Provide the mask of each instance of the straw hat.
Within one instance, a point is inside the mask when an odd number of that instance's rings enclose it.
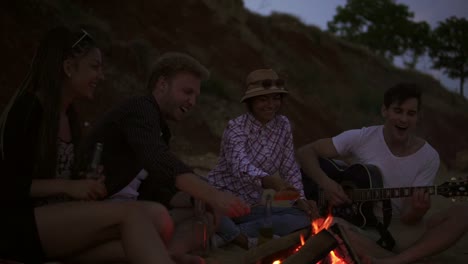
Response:
[[[288,92],[284,86],[278,88],[274,81],[279,80],[277,73],[271,69],[260,69],[252,72],[247,76],[246,81],[246,89],[245,93],[240,102],[244,102],[246,99],[251,98],[257,96],[271,94],[276,93],[280,93],[287,94]],[[267,81],[270,80],[272,85],[265,87],[262,83],[262,81]]]

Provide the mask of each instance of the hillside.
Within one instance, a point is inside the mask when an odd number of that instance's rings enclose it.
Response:
[[[221,134],[227,121],[244,111],[244,106],[239,103],[246,74],[255,68],[270,67],[276,69],[286,79],[291,93],[284,108],[293,125],[296,147],[324,136],[333,136],[342,130],[380,123],[381,96],[386,88],[400,81],[414,81],[424,87],[423,114],[418,133],[424,137],[438,150],[445,165],[450,168],[468,169],[468,162],[461,161],[468,155],[468,102],[443,88],[440,83],[431,77],[417,72],[398,69],[382,59],[371,54],[368,50],[337,39],[315,27],[305,25],[290,15],[276,14],[266,17],[251,13],[244,8],[241,0],[219,1],[214,0],[182,1],[161,0],[157,1],[141,0],[115,2],[108,0],[95,1],[85,0],[70,1],[50,0],[20,0],[1,3],[0,14],[3,35],[0,44],[0,55],[3,62],[0,77],[0,108],[4,106],[26,72],[38,41],[44,32],[55,24],[93,24],[98,27],[105,45],[105,67],[106,81],[102,84],[93,105],[84,101],[80,108],[84,120],[91,122],[117,102],[129,96],[142,93],[148,68],[154,58],[166,51],[179,51],[186,52],[197,58],[211,70],[211,80],[204,85],[196,110],[182,124],[173,124],[174,136],[173,149],[187,158],[203,156],[209,152],[213,158],[218,151]]]

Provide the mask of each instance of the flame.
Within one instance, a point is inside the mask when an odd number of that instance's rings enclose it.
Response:
[[[305,239],[303,234],[300,234],[300,239],[301,245],[302,247],[305,243]]]
[[[328,229],[331,225],[333,222],[333,217],[330,213],[325,219],[323,218],[318,218],[311,222],[312,230],[312,235],[314,235],[318,233],[324,229]],[[328,256],[329,262],[329,263],[334,264],[346,264],[346,261],[342,259],[337,256],[336,255],[334,251],[331,251]],[[300,249],[305,243],[305,239],[302,233],[300,236],[300,242],[301,244],[293,251],[297,253]],[[274,264],[281,264],[283,260],[276,260],[271,263]]]
[[[331,225],[333,222],[333,217],[330,213],[325,219],[321,218],[316,219],[311,223],[312,227],[312,234],[316,234],[324,229],[328,229]],[[346,262],[337,256],[336,255],[334,251],[331,251],[328,256],[329,262],[329,263],[334,264],[346,264]]]
[[[330,261],[328,261],[332,264],[346,264],[346,262],[342,259],[336,256],[334,251],[331,251],[329,255],[328,256]]]
[[[328,215],[326,219],[320,218],[315,219],[311,224],[312,226],[312,232],[313,234],[317,234],[319,232],[324,229],[328,229],[331,225],[333,221],[333,217],[330,213],[330,215]]]

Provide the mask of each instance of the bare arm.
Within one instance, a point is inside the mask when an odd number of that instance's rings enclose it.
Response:
[[[266,176],[262,178],[262,187],[265,189],[273,189],[276,191],[278,191],[286,189],[296,189],[290,184],[289,184],[283,179],[278,175],[274,175],[270,176]]]
[[[42,179],[38,180],[34,180],[32,181],[31,190],[31,196],[40,198],[41,197],[46,197],[58,195],[66,194],[66,190],[68,185],[69,180],[55,179]]]
[[[33,179],[31,186],[31,197],[40,198],[61,195],[66,195],[74,199],[81,200],[96,200],[104,197],[108,194],[105,187],[101,180],[87,179],[77,180],[55,179]]]
[[[325,185],[330,179],[320,167],[318,160],[319,157],[328,158],[336,158],[338,155],[337,151],[333,143],[331,138],[324,138],[326,139],[321,139],[309,144],[302,147],[298,150],[298,159],[301,166],[304,172],[321,186]]]
[[[403,206],[401,216],[401,221],[406,224],[410,225],[415,224],[421,220],[430,208],[431,205],[430,200],[430,195],[422,190],[416,190],[413,194],[411,198],[405,198],[403,201]],[[425,186],[433,184],[440,164],[439,155],[436,153],[434,153],[431,159],[426,160],[425,164],[421,165],[422,168],[424,168],[416,177],[413,183],[416,186]]]
[[[330,201],[335,205],[350,202],[349,198],[345,194],[341,186],[327,176],[324,171],[320,167],[318,157],[327,158],[337,158],[339,155],[333,143],[331,138],[324,138],[302,147],[298,151],[298,160],[306,176],[311,178],[326,191]]]
[[[250,208],[247,204],[237,197],[229,193],[220,191],[205,181],[201,179],[197,175],[190,173],[185,173],[176,176],[176,187],[180,190],[188,193],[194,197],[203,201],[207,203],[217,210],[228,216],[233,217],[238,217],[246,214],[250,212]]]

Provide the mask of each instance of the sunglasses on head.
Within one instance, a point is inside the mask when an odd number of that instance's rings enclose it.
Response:
[[[86,31],[83,29],[81,29],[82,33],[83,33],[79,39],[72,45],[72,49],[79,48],[83,45],[82,44],[88,43],[94,41],[94,40],[90,34]]]
[[[264,79],[266,80],[261,80],[254,82],[251,83],[251,85],[259,85],[265,89],[269,89],[274,86],[278,88],[284,88],[285,86],[285,81],[282,79]]]

